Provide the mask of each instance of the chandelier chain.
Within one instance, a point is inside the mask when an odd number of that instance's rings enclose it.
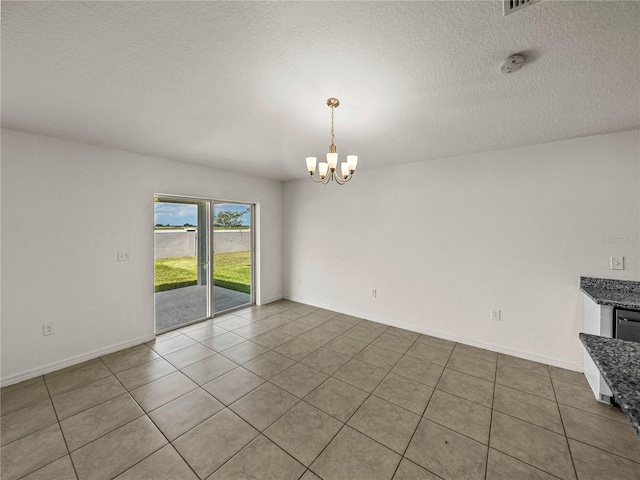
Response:
[[[335,108],[333,105],[331,108],[331,145],[334,145],[334,114]]]

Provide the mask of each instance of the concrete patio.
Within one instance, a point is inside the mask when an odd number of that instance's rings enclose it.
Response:
[[[155,293],[155,305],[156,331],[161,331],[207,317],[206,308],[207,286],[197,285]],[[220,287],[214,287],[214,299],[215,313],[251,303],[251,295]]]

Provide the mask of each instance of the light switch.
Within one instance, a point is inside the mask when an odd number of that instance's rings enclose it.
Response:
[[[624,257],[610,257],[610,268],[613,270],[624,270]]]

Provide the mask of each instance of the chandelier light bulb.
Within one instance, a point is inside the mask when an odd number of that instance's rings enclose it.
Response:
[[[347,155],[347,162],[349,169],[349,170],[352,174],[355,170],[357,165],[358,160],[358,156],[356,155]]]
[[[323,179],[327,176],[328,170],[328,163],[324,162],[320,162],[319,165],[319,172],[322,179]]]
[[[333,170],[336,168],[338,161],[338,154],[336,153],[327,153],[326,155],[329,168],[329,169]]]
[[[316,157],[306,157],[306,161],[307,169],[310,173],[312,175],[314,174],[316,167]]]

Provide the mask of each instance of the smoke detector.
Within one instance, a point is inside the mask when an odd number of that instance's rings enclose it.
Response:
[[[505,74],[513,73],[519,70],[524,65],[525,61],[525,56],[517,54],[511,56],[504,59],[500,66],[500,71]]]
[[[503,0],[503,15],[507,15],[523,8],[529,6],[538,1],[539,0]]]

